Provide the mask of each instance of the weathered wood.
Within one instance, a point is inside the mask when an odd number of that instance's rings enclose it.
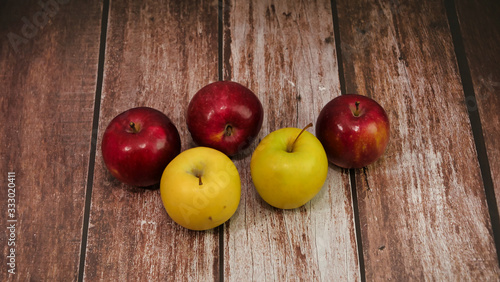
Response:
[[[499,280],[499,269],[483,187],[465,101],[444,6],[441,1],[348,1],[340,0],[338,4],[340,32],[347,90],[373,97],[385,107],[390,117],[392,138],[387,152],[381,160],[365,169],[357,170],[356,179],[363,250],[367,280],[406,280],[410,279],[447,281],[466,280]]]
[[[392,140],[385,156],[378,162],[355,173],[365,270],[359,268],[348,173],[331,165],[326,185],[317,197],[301,208],[289,212],[272,208],[261,200],[251,182],[249,163],[258,140],[244,153],[233,158],[241,174],[243,195],[238,211],[224,227],[224,237],[219,239],[218,231],[190,232],[171,222],[163,208],[158,190],[143,190],[120,184],[105,170],[99,145],[105,127],[115,115],[134,106],[150,106],[165,112],[179,128],[185,150],[193,145],[185,124],[185,110],[192,95],[205,84],[217,80],[218,1],[112,1],[107,42],[104,84],[97,141],[91,140],[102,9],[100,1],[70,1],[48,9],[46,18],[37,0],[0,2],[0,120],[4,129],[0,139],[0,172],[3,186],[0,196],[4,225],[1,233],[0,281],[70,281],[78,278],[85,198],[91,143],[98,142],[85,267],[85,280],[137,281],[142,280],[219,280],[223,274],[225,280],[359,280],[364,272],[368,280],[500,280],[500,274],[468,112],[479,110],[497,200],[500,204],[500,158],[498,148],[500,117],[496,110],[500,104],[498,92],[500,83],[498,47],[500,43],[499,4],[492,1],[455,1],[477,101],[465,100],[444,7],[442,1],[338,1],[340,41],[347,91],[373,96],[388,110],[392,123]],[[340,92],[330,1],[223,1],[223,77],[245,84],[261,98],[266,112],[260,139],[274,130],[287,126],[302,127],[315,120],[322,106]],[[8,222],[8,171],[16,172],[16,222]],[[16,275],[8,275],[10,225],[16,223]],[[224,273],[220,273],[219,240],[224,239]]]
[[[310,122],[315,122],[321,108],[331,99],[340,94],[330,1],[311,1],[306,3],[297,1],[225,1],[223,8],[224,33],[224,79],[236,81],[245,85],[255,92],[262,101],[265,113],[264,122],[259,138],[247,151],[235,159],[242,181],[242,200],[236,213],[225,226],[224,243],[224,277],[229,281],[303,280],[307,281],[339,279],[346,280],[358,280],[359,276],[353,212],[348,173],[337,168],[330,167],[328,178],[322,190],[313,200],[302,207],[294,210],[279,210],[268,205],[259,197],[252,183],[250,172],[251,154],[261,139],[272,131],[285,127],[303,127]]]
[[[204,85],[217,80],[217,20],[218,4],[213,1],[119,1],[111,3],[107,39],[104,82],[99,127],[98,151],[97,151],[87,254],[84,277],[89,280],[103,279],[111,281],[163,281],[170,280],[203,281],[219,279],[218,238],[217,229],[207,232],[191,232],[174,223],[168,216],[162,204],[159,189],[148,190],[130,187],[120,183],[109,174],[104,165],[100,148],[102,133],[112,118],[123,111],[136,106],[148,106],[158,109],[170,117],[180,132],[183,150],[189,148],[192,142],[185,124],[185,111],[192,96]]]
[[[1,268],[0,281],[75,281],[78,276],[87,175],[91,140],[93,110],[98,60],[101,13],[100,1],[72,1],[68,3],[52,5],[43,10],[37,1],[2,1],[0,9],[0,120],[3,128],[0,137],[0,168],[2,187],[0,195],[2,222],[0,237],[1,254],[0,261]],[[15,207],[9,201],[7,176],[10,171],[15,172]],[[9,267],[11,248],[15,250],[15,275],[9,274]],[[6,227],[15,224],[14,238]],[[9,217],[7,208],[15,208],[14,217]],[[18,222],[7,222],[13,218]]]
[[[463,39],[473,83],[476,100],[468,99],[467,104],[469,111],[479,111],[490,168],[492,178],[496,196],[497,207],[500,203],[500,115],[497,110],[500,108],[500,97],[499,93],[500,89],[500,49],[500,21],[497,19],[500,14],[500,3],[496,1],[484,1],[457,1],[456,6],[461,28]]]

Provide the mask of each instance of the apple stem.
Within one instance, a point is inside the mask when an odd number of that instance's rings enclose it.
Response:
[[[305,127],[304,127],[295,139],[293,143],[288,145],[287,150],[287,152],[291,153],[292,152],[293,152],[294,147],[297,141],[303,132],[310,127],[314,126],[312,125],[314,124],[310,123]]]
[[[198,178],[199,182],[200,187],[202,185],[203,185],[202,179],[203,171],[198,168],[194,168],[191,172],[194,176]]]
[[[233,132],[233,130],[232,126],[228,124],[228,125],[225,126],[224,135],[227,136],[231,136]]]
[[[138,133],[138,131],[136,127],[134,122],[130,122],[129,125],[131,128],[133,132],[134,133]]]
[[[356,101],[355,104],[356,108],[354,114],[354,116],[358,117],[359,115],[359,106],[360,102],[358,101]]]

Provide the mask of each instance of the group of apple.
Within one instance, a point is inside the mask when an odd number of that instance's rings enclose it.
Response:
[[[156,109],[144,107],[130,109],[116,116],[107,127],[102,138],[102,154],[105,165],[113,176],[126,184],[142,187],[150,186],[159,182],[162,201],[169,216],[183,227],[194,230],[207,230],[224,223],[234,214],[239,204],[241,192],[241,183],[238,171],[230,157],[248,148],[261,130],[264,113],[262,105],[258,98],[252,91],[240,84],[229,81],[220,81],[206,85],[195,94],[189,104],[186,118],[187,126],[193,140],[198,146],[181,152],[181,140],[177,128],[166,115]],[[306,131],[312,123],[303,128],[283,128],[272,132],[262,139],[252,154],[250,168],[253,184],[264,201],[277,208],[292,209],[302,206],[313,198],[321,189],[327,177],[329,161],[342,168],[361,168],[374,162],[384,153],[389,141],[389,122],[386,112],[375,100],[360,95],[350,94],[336,97],[323,107],[316,122],[315,135]]]

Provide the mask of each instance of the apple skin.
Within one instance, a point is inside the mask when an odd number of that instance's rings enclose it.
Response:
[[[193,97],[188,105],[187,114],[187,125],[193,139],[196,144],[213,148],[218,150],[231,157],[249,146],[258,134],[261,128],[263,120],[263,108],[261,103],[256,95],[252,91],[238,83],[230,81],[219,81],[207,85],[198,91]]]
[[[226,222],[236,211],[241,197],[241,183],[238,171],[232,161],[223,152],[207,147],[196,147],[184,151],[171,161],[164,171],[160,183],[160,191],[163,204],[168,214],[175,222],[184,227],[193,230],[206,230],[214,228]]]
[[[180,153],[181,147],[181,141],[178,131],[175,126],[167,116],[161,112],[155,109],[147,107],[138,107],[127,110],[115,117],[109,124],[104,132],[101,149],[104,162],[107,168],[113,176],[122,182],[134,186],[144,187],[150,186],[159,182],[164,169],[171,160]],[[134,123],[135,131],[131,126],[131,122]]]
[[[316,124],[316,136],[320,140],[324,147],[330,162],[342,168],[361,168],[373,163],[383,155],[387,147],[390,137],[390,125],[388,117],[382,106],[372,99],[365,96],[354,94],[347,94],[336,97],[324,106],[319,115]],[[356,116],[356,103],[358,103],[358,110]]]
[[[312,134],[305,131],[299,136],[301,129],[295,128],[283,128],[273,132],[268,135],[259,143],[252,156],[250,165],[252,180],[257,191],[263,200],[272,206],[282,209],[292,209],[300,207],[312,199],[321,189],[326,179],[328,171],[328,162],[326,154],[319,140]],[[293,143],[299,135],[291,153],[287,150],[288,146]]]

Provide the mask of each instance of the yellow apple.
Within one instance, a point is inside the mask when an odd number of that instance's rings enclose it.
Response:
[[[251,175],[255,187],[262,199],[272,206],[283,209],[293,209],[302,206],[313,198],[321,189],[326,179],[328,171],[328,161],[324,148],[318,139],[312,134],[305,130],[313,124],[309,124],[306,128],[302,129],[294,128],[285,128],[274,131],[265,137],[259,144],[252,155],[251,164]]]
[[[177,223],[186,228],[193,230],[204,230],[211,229],[227,221],[235,212],[239,204],[241,193],[241,183],[238,171],[232,161],[223,153],[217,150],[205,147],[195,147],[182,152],[168,164],[163,173],[160,183],[160,193],[165,208],[169,216]]]

